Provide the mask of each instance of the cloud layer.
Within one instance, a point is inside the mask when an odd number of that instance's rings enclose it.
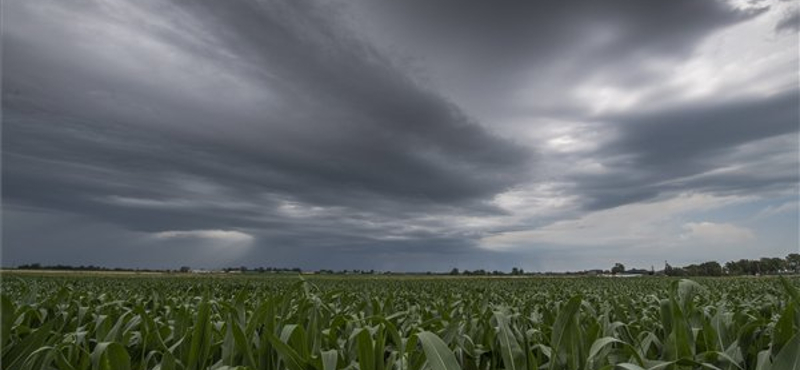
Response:
[[[797,246],[796,212],[769,212],[798,202],[798,103],[796,6],[782,2],[733,3],[684,1],[646,5],[628,1],[518,4],[492,8],[478,2],[404,2],[400,3],[281,1],[194,2],[122,1],[67,3],[45,0],[6,3],[3,33],[3,264],[76,262],[126,266],[175,267],[186,263],[217,268],[220,263],[327,268],[368,268],[418,271],[453,267],[506,269],[514,262],[529,270],[556,265],[566,269],[589,268],[609,261],[575,260],[573,256],[588,245],[601,247],[608,260],[621,259],[627,249],[638,248],[628,264],[663,260],[670,251],[640,245],[658,239],[678,249],[690,242],[711,247],[720,239],[736,245],[758,245],[758,255],[789,253]],[[694,199],[725,199],[721,206],[694,205],[674,212],[661,206]],[[641,214],[624,227],[612,225],[614,214]],[[794,221],[772,222],[770,237],[761,238],[766,222],[788,216]],[[738,257],[743,251],[721,251],[718,259]],[[662,236],[654,227],[668,224],[672,234]],[[591,233],[581,233],[582,222],[596,223]]]

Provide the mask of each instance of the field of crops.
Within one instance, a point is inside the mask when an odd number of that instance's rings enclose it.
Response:
[[[309,278],[290,277],[40,276],[2,275],[2,369],[178,369],[397,370],[672,369],[800,369],[800,299],[797,292],[800,279],[744,278],[677,280],[666,278],[435,278],[345,277]]]

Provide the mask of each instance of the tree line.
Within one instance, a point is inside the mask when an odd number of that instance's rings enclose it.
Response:
[[[111,271],[118,272],[162,272],[163,270],[156,269],[124,268],[117,267],[113,268],[93,265],[80,265],[76,266],[60,264],[50,265],[43,265],[40,263],[32,263],[19,265],[15,268],[22,270],[48,270],[71,271],[102,271],[107,272]]]
[[[679,267],[674,267],[665,262],[664,273],[669,276],[712,276],[735,275],[771,275],[787,273],[800,273],[800,253],[792,253],[783,258],[771,257],[765,257],[755,260],[743,259],[727,262],[723,265],[715,261],[710,261],[699,264],[691,264],[687,266]]]
[[[438,274],[477,276],[530,275],[594,275],[608,273],[615,275],[621,273],[647,275],[663,274],[669,276],[715,276],[800,274],[800,253],[791,253],[784,258],[768,257],[753,260],[745,259],[727,262],[723,265],[715,261],[711,261],[679,267],[675,267],[666,262],[664,270],[657,272],[653,270],[635,269],[627,270],[622,263],[618,263],[609,270],[593,270],[557,273],[526,272],[521,268],[515,267],[509,272],[495,270],[491,271],[480,269],[471,271],[454,268],[449,273],[438,273],[426,272],[427,275]],[[17,269],[30,270],[105,271],[173,272],[180,272],[187,273],[193,271],[190,267],[184,266],[175,270],[113,268],[91,265],[72,266],[59,264],[55,265],[43,265],[39,263],[18,265]],[[256,273],[302,273],[300,268],[261,267],[251,268],[242,266],[225,268],[220,271],[229,272]],[[379,272],[373,270],[344,270],[336,271],[323,269],[315,272],[319,274],[393,274],[389,271]]]

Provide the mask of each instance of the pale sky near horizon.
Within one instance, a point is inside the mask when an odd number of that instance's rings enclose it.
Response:
[[[798,2],[687,0],[648,2],[630,0],[505,2],[457,1],[366,1],[7,0],[2,3],[2,266],[31,263],[153,268],[249,266],[415,271],[461,269],[553,271],[609,268],[616,262],[643,268],[745,258],[778,257],[800,252],[798,236],[800,89],[798,78]]]

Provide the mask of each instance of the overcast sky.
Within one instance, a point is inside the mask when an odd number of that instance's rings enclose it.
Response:
[[[419,271],[457,268],[546,271],[610,268],[614,262],[645,268],[703,262],[798,253],[798,108],[798,2],[687,0],[657,1],[613,0],[501,2],[470,1],[140,0],[6,0],[2,10],[2,93],[3,267],[33,262],[155,268],[251,266]]]

